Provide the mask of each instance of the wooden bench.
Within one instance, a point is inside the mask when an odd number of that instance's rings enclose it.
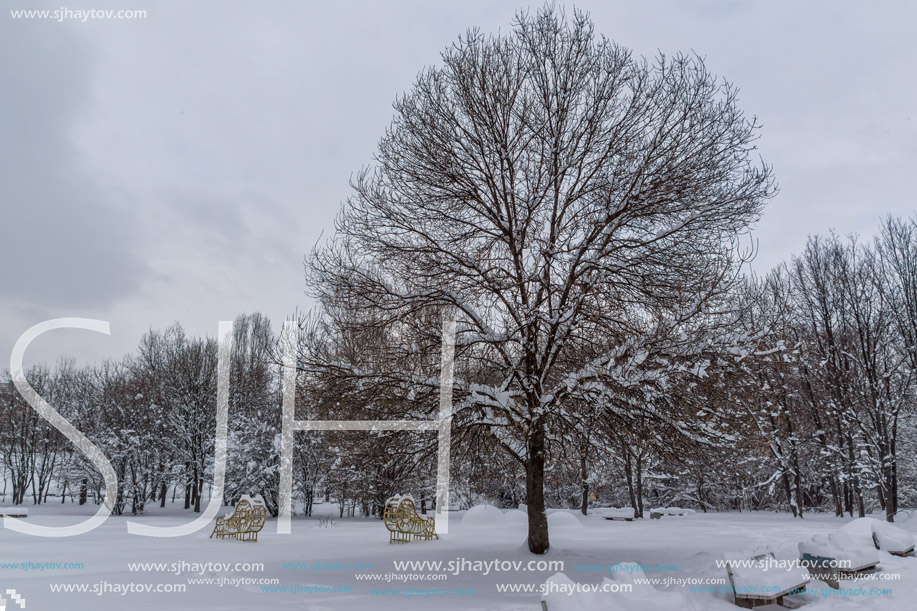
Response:
[[[893,555],[904,557],[914,552],[915,548],[915,540],[912,534],[886,522],[877,522],[873,523],[871,528],[872,538],[874,545],[877,550],[883,550]]]
[[[241,541],[257,541],[258,534],[265,524],[266,520],[266,507],[261,499],[254,499],[244,495],[236,504],[234,513],[217,517],[214,529],[210,537],[224,538],[231,537]]]
[[[859,545],[846,533],[841,530],[827,533],[818,533],[812,537],[810,541],[801,542],[798,546],[802,563],[809,568],[813,576],[824,581],[833,589],[839,589],[839,580],[855,578],[859,575],[874,572],[879,564],[879,556],[875,549]]]
[[[21,507],[0,507],[0,518],[4,517],[21,518],[27,518],[29,514],[27,508]]]
[[[405,543],[419,539],[425,540],[438,539],[438,535],[435,531],[435,521],[433,517],[424,517],[417,514],[414,502],[410,497],[394,496],[387,501],[384,509],[383,518],[386,527],[390,532],[390,543]]]
[[[665,516],[677,517],[681,517],[693,515],[696,513],[694,510],[677,507],[666,507],[662,508],[655,508],[650,510],[651,519],[659,519]]]
[[[616,521],[633,521],[635,518],[635,510],[630,507],[608,507],[606,508],[597,508],[594,512],[607,520]]]
[[[773,552],[751,556],[748,560],[760,562],[766,565],[773,563],[769,569],[747,566],[744,561],[741,565],[737,561],[745,559],[734,556],[726,558],[726,568],[730,587],[734,595],[735,604],[742,608],[751,609],[770,604],[784,606],[784,597],[803,592],[809,582],[808,570],[798,565],[792,570],[776,566],[776,559]]]

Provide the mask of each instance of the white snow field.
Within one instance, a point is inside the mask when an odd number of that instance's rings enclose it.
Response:
[[[192,609],[231,610],[298,609],[309,611],[444,610],[541,611],[541,587],[555,588],[547,596],[548,611],[632,610],[636,611],[737,610],[725,588],[724,557],[769,548],[780,558],[793,556],[798,542],[841,528],[852,520],[811,513],[801,520],[777,513],[713,513],[628,522],[604,520],[599,513],[585,517],[571,511],[549,511],[552,550],[544,557],[531,556],[524,547],[526,522],[517,510],[502,512],[492,507],[451,514],[450,532],[433,541],[393,545],[381,520],[339,519],[334,527],[320,527],[319,517],[336,513],[336,506],[318,506],[314,518],[294,518],[292,535],[277,535],[275,520],[269,520],[257,543],[208,539],[212,526],[188,537],[152,538],[128,535],[125,522],[136,519],[155,526],[176,526],[193,515],[180,509],[154,507],[146,517],[112,517],[90,534],[69,538],[38,538],[3,529],[0,533],[0,595],[6,598],[6,610],[21,609],[8,591],[13,589],[26,603],[25,610]],[[809,593],[789,596],[784,603],[813,610],[914,610],[917,599],[917,557],[895,557],[881,550],[879,570],[871,578],[842,581],[840,590],[830,590],[822,581],[811,580]],[[30,506],[29,522],[53,526],[72,524],[93,513],[96,507],[67,505]],[[630,585],[630,591],[571,591],[579,585],[602,585],[611,590]],[[897,525],[912,535],[917,529],[917,518]],[[641,582],[643,578],[660,580],[655,585]]]

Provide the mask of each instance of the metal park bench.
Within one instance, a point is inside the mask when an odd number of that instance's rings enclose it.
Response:
[[[390,532],[390,543],[400,542],[405,543],[419,539],[425,540],[438,539],[438,535],[435,531],[435,521],[433,517],[425,517],[418,515],[413,500],[408,497],[395,496],[389,499],[386,503],[383,514],[383,519],[386,527]]]
[[[266,507],[261,499],[254,499],[244,495],[237,503],[233,513],[218,517],[213,531],[209,537],[225,538],[230,537],[240,541],[257,541],[258,534],[265,524],[266,520]]]

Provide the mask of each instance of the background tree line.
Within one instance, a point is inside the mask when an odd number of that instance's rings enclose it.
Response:
[[[704,511],[782,509],[800,516],[812,510],[857,515],[881,508],[891,520],[899,508],[917,505],[917,427],[917,219],[887,219],[878,238],[868,243],[831,234],[812,237],[804,251],[763,278],[745,277],[723,304],[737,325],[729,329],[730,342],[708,342],[687,372],[673,351],[665,370],[670,385],[657,388],[660,366],[629,357],[627,365],[635,390],[624,394],[613,384],[598,383],[563,402],[564,413],[546,433],[545,502],[551,507],[632,506],[639,517],[647,507],[678,504]],[[109,456],[120,478],[115,511],[139,514],[171,502],[198,512],[211,480],[216,391],[216,347],[214,339],[188,337],[179,325],[145,334],[134,355],[87,368],[63,359],[56,367],[36,366],[27,373],[31,384]],[[362,313],[341,307],[302,319],[297,419],[426,418],[436,406],[438,347],[421,343],[439,321],[437,312],[419,312],[404,325],[352,323]],[[399,432],[297,433],[294,474],[298,512],[310,514],[317,504],[339,516],[379,515],[385,500],[395,493],[413,493],[426,509],[433,506],[435,438],[421,433]],[[247,493],[261,494],[276,513],[278,479],[280,410],[278,344],[267,319],[257,313],[236,319],[231,375],[230,446],[225,502]],[[29,408],[7,380],[0,388],[0,450],[6,494],[12,503],[101,502],[103,481],[92,465]],[[506,449],[491,415],[476,411],[475,387],[457,387],[453,458],[454,504],[462,506],[485,500],[508,508],[525,502],[525,469]],[[486,364],[467,351],[457,365],[463,380],[487,376]],[[405,384],[406,370],[414,372],[413,383]]]

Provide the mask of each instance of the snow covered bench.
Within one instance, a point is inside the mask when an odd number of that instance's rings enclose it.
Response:
[[[784,597],[802,592],[811,579],[807,569],[791,560],[782,560],[778,562],[773,552],[768,551],[757,555],[725,554],[727,575],[736,605],[748,609],[771,604],[783,606]]]
[[[872,547],[899,556],[905,556],[913,551],[915,547],[915,540],[913,534],[885,521],[866,517],[853,520],[842,527],[840,531],[847,534],[857,544],[863,547]]]
[[[872,539],[876,548],[882,550],[886,551],[891,554],[904,557],[913,552],[915,548],[915,540],[912,534],[887,522],[877,521],[871,525],[872,535]]]
[[[417,514],[413,498],[396,495],[387,501],[383,513],[383,519],[386,527],[390,532],[390,543],[407,543],[415,539],[430,540],[434,538],[439,539],[435,529],[435,521],[433,517],[424,517]]]
[[[650,509],[651,519],[659,519],[664,516],[675,516],[679,517],[693,515],[696,513],[694,510],[677,507],[668,507],[664,508]]]
[[[245,495],[238,501],[232,514],[217,517],[216,524],[210,537],[224,538],[231,537],[241,541],[257,541],[258,534],[265,524],[267,511],[264,503],[260,498],[255,499]]]
[[[615,521],[633,521],[635,518],[635,511],[631,508],[619,508],[612,507],[608,508],[603,508],[597,511],[604,519]]]
[[[28,517],[28,508],[22,507],[0,507],[0,517],[24,518]]]
[[[857,575],[874,571],[880,562],[877,550],[865,545],[858,545],[847,532],[839,530],[831,533],[819,533],[813,536],[811,540],[799,543],[798,548],[801,555],[801,561],[807,566],[814,569],[813,574],[833,588],[838,589],[840,579],[851,578]]]

